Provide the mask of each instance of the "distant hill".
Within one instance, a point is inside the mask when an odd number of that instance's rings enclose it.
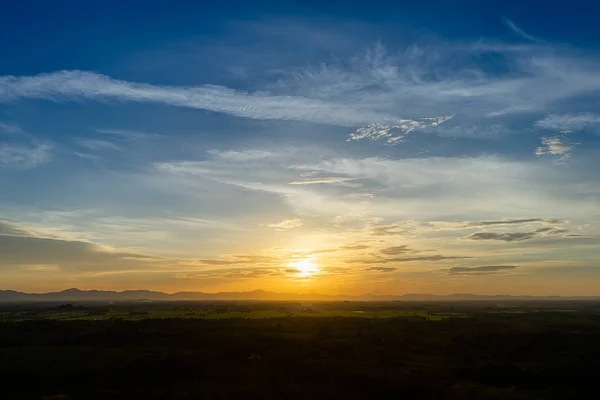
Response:
[[[326,295],[314,293],[299,294],[295,293],[281,293],[259,290],[244,292],[220,292],[216,293],[194,292],[179,292],[171,294],[156,291],[144,290],[128,290],[119,292],[115,291],[92,290],[86,291],[75,288],[71,288],[60,292],[38,293],[26,293],[10,290],[0,290],[0,302],[19,302],[34,301],[38,302],[97,301],[105,302],[118,301],[170,301],[233,300],[245,300],[282,301],[286,300],[305,301],[332,301],[336,300],[359,301],[472,301],[497,300],[600,300],[600,296],[588,297],[532,296],[493,295],[458,294],[444,295],[425,294],[381,295],[366,294],[356,296],[340,295]]]

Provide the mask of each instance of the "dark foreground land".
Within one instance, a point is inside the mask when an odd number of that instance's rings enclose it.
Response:
[[[284,303],[212,303],[88,304],[79,305],[25,304],[0,305],[0,399],[13,399],[377,399],[586,399],[596,397],[600,367],[600,303],[583,301],[547,302],[534,303],[349,303],[345,302],[312,304]]]

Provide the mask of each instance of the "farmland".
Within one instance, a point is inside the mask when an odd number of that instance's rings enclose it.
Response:
[[[96,321],[120,319],[134,321],[153,319],[259,319],[295,317],[310,317],[315,318],[338,317],[365,318],[406,318],[436,321],[452,318],[467,318],[468,314],[443,308],[435,308],[424,306],[410,308],[400,304],[386,303],[375,304],[365,303],[323,303],[307,304],[295,302],[274,303],[270,302],[204,303],[163,303],[137,303],[107,304],[90,303],[79,305],[66,304],[52,305],[36,303],[5,308],[0,314],[0,321],[22,321],[44,319],[51,320],[72,321],[81,320]]]
[[[598,302],[486,302],[410,303],[327,302],[319,303],[281,302],[159,302],[56,304],[42,303],[0,304],[0,383],[2,399],[267,399],[344,398],[349,399],[392,398],[481,399],[559,399],[582,398],[595,386],[594,375],[600,368],[600,308]]]

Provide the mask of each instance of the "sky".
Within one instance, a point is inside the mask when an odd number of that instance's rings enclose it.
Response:
[[[595,2],[505,2],[493,1],[247,2],[145,2],[5,2],[0,17],[0,245],[0,289],[40,292],[70,288],[115,290],[142,289],[207,292],[264,290],[301,293],[346,294],[462,293],[533,295],[600,295],[600,30],[596,21],[600,6]]]

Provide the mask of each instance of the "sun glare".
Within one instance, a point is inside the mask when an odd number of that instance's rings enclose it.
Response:
[[[319,269],[318,265],[314,263],[307,259],[301,260],[296,262],[291,265],[298,270],[300,277],[310,277],[319,272]]]

